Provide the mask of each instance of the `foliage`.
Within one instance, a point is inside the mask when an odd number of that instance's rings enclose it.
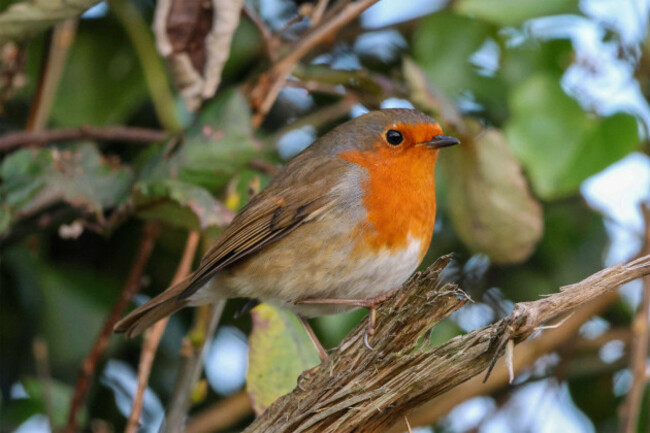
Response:
[[[595,210],[584,186],[622,160],[648,157],[648,49],[644,38],[630,39],[623,5],[610,11],[620,22],[598,13],[592,2],[465,0],[450,2],[411,21],[391,23],[389,31],[371,30],[360,23],[373,19],[369,14],[322,39],[299,60],[288,83],[259,126],[257,121],[264,98],[272,94],[270,67],[304,42],[314,3],[277,0],[275,10],[250,1],[234,32],[224,36],[231,49],[221,77],[213,71],[203,78],[222,82],[214,97],[198,92],[197,112],[189,111],[181,95],[178,73],[153,52],[154,4],[137,0],[114,3],[99,17],[81,19],[60,59],[65,65],[50,108],[37,97],[50,43],[47,29],[89,8],[96,1],[26,1],[13,4],[0,3],[0,134],[23,130],[36,109],[47,111],[48,129],[117,125],[168,130],[168,141],[143,145],[119,140],[31,143],[0,153],[0,402],[0,430],[18,426],[33,415],[47,413],[56,429],[64,426],[77,371],[126,280],[144,223],[160,221],[163,228],[147,268],[143,296],[152,296],[166,288],[181,256],[187,231],[200,231],[206,249],[239,209],[268,182],[282,157],[361,111],[393,106],[413,106],[437,118],[446,134],[460,137],[463,146],[441,152],[437,181],[438,218],[434,240],[422,266],[451,251],[457,252],[454,278],[476,301],[433,329],[432,342],[439,343],[506,315],[513,302],[531,300],[601,269],[604,256],[622,260],[639,253],[643,231],[636,203],[622,202],[628,195],[647,200],[647,191],[620,191],[609,213]],[[612,431],[627,389],[623,383],[635,304],[620,300],[599,319],[601,333],[628,332],[620,339],[625,349],[616,362],[605,362],[586,330],[575,338],[576,348],[558,348],[555,360],[540,361],[526,376],[550,384],[549,375],[567,383],[566,411],[589,420],[595,431]],[[257,413],[295,386],[297,374],[319,362],[296,317],[264,304],[236,320],[233,316],[242,301],[229,302],[222,320],[250,334],[247,386]],[[181,336],[190,328],[191,311],[174,315],[156,356],[149,386],[165,405],[173,397]],[[102,419],[116,432],[127,422],[111,397],[115,390],[94,380],[80,423]],[[316,319],[315,331],[329,347],[337,344],[365,313],[358,312]],[[487,424],[502,415],[517,420],[508,408],[527,387],[524,376],[516,386],[500,389],[499,398],[485,397],[494,407],[480,422]],[[140,344],[115,336],[101,363],[116,357],[137,369]],[[30,348],[36,336],[48,344],[48,378],[37,371]],[[200,72],[205,53],[191,51],[201,44],[174,45],[182,36],[166,29],[170,41]],[[623,253],[607,249],[621,233],[616,227],[637,224]],[[226,399],[213,389],[192,410],[192,415]],[[461,432],[452,415],[446,422],[428,421],[446,431]],[[269,40],[257,29],[256,16],[277,36]],[[341,2],[331,2],[320,24],[328,22],[328,14]],[[206,20],[186,23],[200,33]],[[632,218],[616,219],[624,205]],[[639,35],[647,34],[647,23],[636,24]],[[612,190],[627,180],[620,177],[610,182]],[[43,397],[45,389],[53,395],[51,408]],[[638,431],[649,422],[644,413]],[[380,0],[395,12],[394,2]],[[370,36],[381,43],[363,43]],[[285,149],[286,137],[295,137]]]

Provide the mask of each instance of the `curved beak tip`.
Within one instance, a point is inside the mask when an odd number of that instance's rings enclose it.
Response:
[[[432,140],[425,143],[424,144],[433,149],[438,149],[455,145],[460,144],[460,140],[454,137],[447,136],[443,135],[436,135]]]

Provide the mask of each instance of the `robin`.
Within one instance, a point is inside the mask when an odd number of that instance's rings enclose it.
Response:
[[[196,306],[236,297],[254,298],[290,310],[299,315],[323,360],[326,353],[307,324],[306,318],[366,307],[371,313],[365,341],[369,348],[368,336],[372,335],[375,308],[395,288],[400,286],[420,264],[429,246],[433,231],[436,211],[434,171],[439,149],[460,143],[458,139],[443,135],[440,126],[427,115],[412,109],[387,109],[371,112],[342,124],[323,136],[289,162],[264,189],[241,210],[203,258],[198,268],[188,277],[130,313],[115,326],[115,331],[135,336],[159,320],[187,306]]]

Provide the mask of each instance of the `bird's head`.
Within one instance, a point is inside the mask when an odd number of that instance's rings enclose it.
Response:
[[[394,163],[402,165],[434,165],[439,149],[457,144],[459,140],[453,137],[445,136],[439,124],[430,117],[416,110],[410,109],[385,109],[371,112],[349,121],[330,132],[332,136],[323,141],[333,146],[327,150],[332,154],[349,161],[354,162],[367,168],[378,163]]]

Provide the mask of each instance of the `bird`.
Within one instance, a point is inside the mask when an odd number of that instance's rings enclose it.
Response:
[[[231,298],[250,298],[293,311],[300,318],[323,360],[327,355],[307,323],[308,318],[366,307],[371,313],[366,337],[373,335],[374,311],[378,305],[416,270],[429,248],[436,218],[435,167],[440,149],[461,143],[457,138],[444,135],[440,125],[425,113],[412,109],[384,109],[369,112],[343,123],[322,136],[286,164],[267,185],[243,207],[201,260],[197,269],[186,278],[134,310],[116,324],[114,330],[134,337],[159,320],[187,306],[197,306]]]

